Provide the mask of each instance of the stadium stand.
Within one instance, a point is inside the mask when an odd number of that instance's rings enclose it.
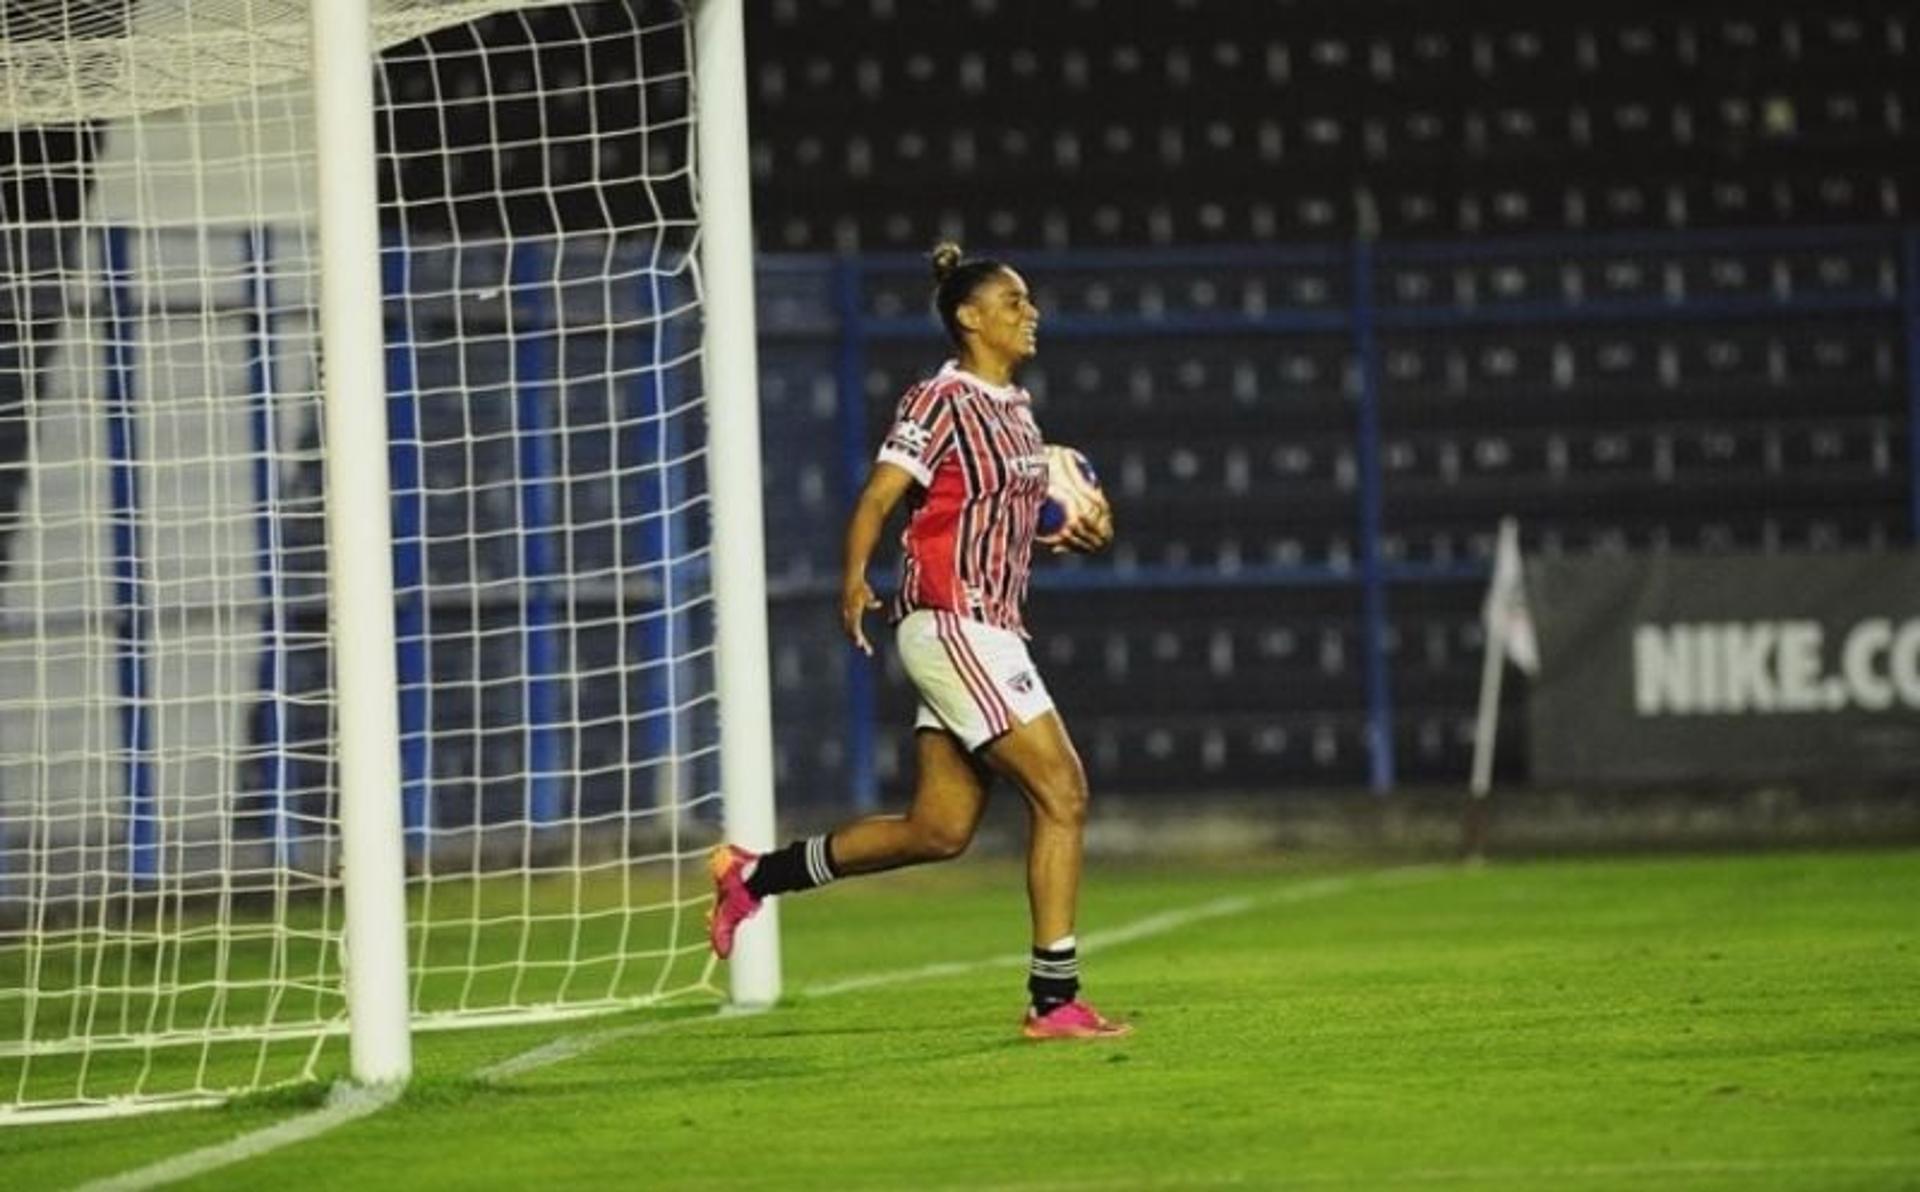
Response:
[[[850,666],[831,611],[844,502],[897,392],[941,355],[915,253],[942,235],[1028,262],[1047,316],[1044,353],[1027,376],[1051,436],[1087,450],[1116,498],[1122,537],[1110,559],[1048,568],[1032,609],[1038,648],[1102,791],[1379,783],[1387,744],[1402,782],[1456,782],[1463,774],[1479,644],[1477,584],[1498,515],[1521,512],[1529,551],[1832,548],[1912,542],[1912,231],[1920,215],[1920,17],[1895,0],[1847,0],[1813,9],[1743,4],[1347,5],[1311,0],[770,0],[748,6],[763,343],[761,364],[781,800],[868,799],[900,773],[905,687],[892,666],[866,679]],[[684,47],[652,32],[644,0],[611,0],[491,19],[395,53],[381,120],[389,223],[425,243],[448,228],[591,236],[630,210],[688,213],[687,177],[642,130],[688,108],[681,82],[634,80],[628,38],[674,75]],[[479,485],[512,467],[485,432],[497,359],[427,356],[420,384],[425,473]],[[457,741],[508,749],[510,704],[450,712],[437,781],[458,785]],[[512,573],[479,552],[424,560],[426,584],[462,587]],[[482,659],[478,622],[434,655],[511,687],[512,659]],[[426,509],[427,537],[485,537],[486,501]],[[46,129],[0,164],[65,153],[84,175],[86,136]],[[588,759],[624,756],[588,724],[576,746]],[[630,564],[589,534],[572,547],[613,567]],[[19,396],[0,393],[0,451],[11,438]],[[467,77],[478,49],[492,62],[493,88]],[[1501,764],[1513,767],[1524,742],[1508,734]],[[406,118],[436,96],[437,120]]]
[[[758,13],[755,85],[764,247],[790,250],[919,248],[943,231],[975,241],[1070,248],[1338,238],[1362,231],[1389,237],[1896,221],[1911,215],[1915,177],[1911,153],[1916,93],[1911,9],[1873,0],[1809,12],[1734,5],[1475,4],[1444,9],[1226,0],[1078,0],[1038,7],[992,0],[935,4],[777,0]]]
[[[1375,6],[1214,1],[901,4],[886,0],[775,1],[755,13],[756,201],[763,249],[868,254],[916,251],[943,234],[1035,262],[1047,347],[1027,376],[1051,436],[1083,447],[1102,468],[1124,528],[1102,590],[1077,581],[1035,597],[1036,641],[1102,790],[1363,783],[1371,777],[1364,614],[1352,588],[1369,552],[1359,503],[1372,468],[1379,484],[1378,562],[1395,569],[1382,639],[1399,780],[1454,782],[1465,773],[1480,645],[1476,584],[1499,515],[1522,512],[1529,551],[1814,549],[1912,540],[1903,238],[1916,204],[1914,16],[1904,5],[1868,2],[1794,12],[1743,5]],[[856,300],[817,295],[814,330],[767,361],[769,386],[813,393],[812,416],[825,417],[833,312],[860,327],[856,416],[870,442],[895,393],[938,355],[918,272],[888,263],[865,269]],[[1364,296],[1349,258],[1184,261],[1200,245],[1349,244],[1369,244]],[[787,558],[797,591],[831,578],[832,541]],[[783,708],[817,696],[830,642],[814,665],[785,672]],[[769,483],[822,515],[820,475],[781,479]],[[1378,448],[1369,461],[1355,423],[1364,388],[1378,405]],[[900,722],[905,686],[883,675],[881,724]],[[1370,361],[1356,352],[1352,318],[1363,296],[1374,342]],[[1349,587],[1309,590],[1283,581],[1288,571],[1345,577]],[[799,749],[782,797],[807,797]],[[876,756],[888,780],[900,761],[884,730]],[[1501,761],[1511,771],[1523,742],[1509,734]]]

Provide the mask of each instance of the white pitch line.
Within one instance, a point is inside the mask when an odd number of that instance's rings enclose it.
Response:
[[[74,1192],[142,1192],[313,1138],[379,1110],[399,1099],[399,1086],[364,1088],[337,1084],[324,1108],[230,1140],[83,1186]],[[1445,870],[1438,866],[1417,866],[1385,871],[1364,877],[1337,877],[1297,883],[1265,896],[1235,895],[1153,915],[1107,930],[1088,933],[1082,940],[1083,949],[1090,952],[1170,933],[1193,924],[1268,907],[1331,897],[1359,888],[1394,886],[1432,878]],[[760,1011],[723,1007],[718,1013],[646,1022],[558,1039],[480,1069],[475,1075],[486,1082],[505,1079],[571,1060],[608,1044]],[[954,976],[989,969],[1023,966],[1030,960],[1026,953],[1010,953],[966,962],[950,962],[872,973],[809,986],[800,991],[807,998],[827,997],[862,990]]]
[[[400,1084],[359,1086],[343,1082],[335,1085],[321,1109],[242,1135],[228,1141],[168,1158],[138,1169],[81,1185],[75,1192],[135,1192],[187,1179],[318,1136],[335,1128],[384,1109],[399,1098],[404,1088]]]
[[[1408,866],[1362,877],[1331,877],[1292,884],[1266,896],[1234,895],[1144,917],[1111,929],[1087,933],[1080,941],[1081,950],[1089,953],[1177,931],[1194,924],[1264,908],[1332,897],[1360,888],[1396,886],[1431,879],[1448,870],[1438,866]],[[1026,951],[957,962],[937,962],[915,967],[876,972],[805,986],[797,992],[809,1000],[987,970],[1027,966],[1031,957]],[[605,1042],[713,1019],[703,1016],[646,1024],[567,1039],[561,1039],[496,1064],[493,1070],[507,1069],[516,1074],[571,1059]]]
[[[714,1013],[651,1021],[582,1034],[563,1037],[477,1070],[474,1075],[482,1081],[495,1081],[564,1062],[610,1043],[662,1033],[689,1025],[710,1023],[720,1019],[751,1016],[766,1011],[766,1007],[742,1007],[724,1006]]]
[[[1246,912],[1275,899],[1257,899],[1247,896],[1229,896],[1180,910],[1158,913],[1108,931],[1089,933],[1080,940],[1080,950],[1088,952],[1172,932],[1201,921]],[[871,973],[808,986],[800,992],[809,999],[966,974],[987,969],[1023,967],[1030,963],[1029,953],[1009,953],[965,962],[936,962],[917,967]],[[1312,896],[1324,896],[1351,888],[1351,882],[1337,882],[1338,887]],[[1316,887],[1323,883],[1306,883]]]
[[[1243,913],[1275,899],[1258,899],[1248,896],[1229,896],[1175,911],[1162,912],[1107,931],[1089,933],[1079,941],[1082,950],[1088,952],[1168,933],[1208,919]],[[1009,953],[965,962],[937,962],[917,967],[871,973],[808,986],[802,992],[805,997],[816,998],[959,975],[987,969],[1027,966],[1031,957],[1026,953]],[[1351,880],[1335,879],[1336,888],[1307,895],[1311,897],[1340,892],[1351,887]],[[1326,883],[1305,883],[1301,888],[1318,887]]]

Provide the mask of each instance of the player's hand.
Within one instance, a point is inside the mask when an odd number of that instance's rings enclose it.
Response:
[[[1101,500],[1092,511],[1069,522],[1063,529],[1063,540],[1053,547],[1054,553],[1072,552],[1083,554],[1097,554],[1111,544],[1114,536],[1112,510],[1109,502]]]
[[[854,646],[870,657],[873,653],[873,649],[864,632],[863,620],[866,613],[881,608],[881,602],[875,595],[864,577],[855,577],[847,580],[844,585],[841,599],[841,612],[843,629]]]

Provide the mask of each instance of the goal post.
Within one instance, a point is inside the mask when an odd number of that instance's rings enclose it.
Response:
[[[320,286],[319,349],[325,364],[321,394],[327,446],[324,458],[325,520],[329,613],[337,699],[338,798],[344,895],[344,975],[352,1076],[362,1083],[401,1083],[411,1073],[411,1039],[408,1031],[406,913],[403,879],[399,724],[386,389],[369,0],[326,0],[311,9]]]
[[[729,447],[715,453],[712,479],[715,523],[727,528],[727,540],[714,555],[720,698],[726,726],[720,759],[728,833],[735,843],[761,853],[775,846],[768,648],[759,448],[758,371],[755,331],[743,14],[741,0],[696,0],[695,32],[701,202],[704,219],[700,248],[707,310],[704,346],[714,440]],[[778,902],[771,902],[742,930],[730,963],[731,992],[736,1004],[762,1006],[778,1001],[781,987],[778,947]]]
[[[725,837],[762,849],[774,840],[741,0],[49,0],[0,12],[0,812],[0,1124],[141,1111],[340,1075],[378,1084],[404,1080],[421,1029],[543,1020],[729,995],[705,943],[706,851]],[[777,925],[770,914],[742,936],[731,973],[733,1002],[765,1005],[780,996]]]

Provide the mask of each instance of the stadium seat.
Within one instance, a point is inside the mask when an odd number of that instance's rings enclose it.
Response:
[[[1497,516],[1521,509],[1530,550],[1827,549],[1907,541],[1904,357],[1898,237],[1801,235],[1787,245],[1641,235],[1857,223],[1896,230],[1914,219],[1915,19],[1897,5],[1858,0],[1808,11],[1599,5],[1455,13],[1394,5],[1324,13],[1299,4],[1253,31],[1242,0],[1073,7],[1072,18],[1008,1],[937,5],[771,2],[749,8],[755,206],[762,250],[920,253],[940,235],[1019,260],[1036,248],[1067,250],[1030,273],[1045,309],[1044,354],[1024,375],[1049,438],[1087,449],[1117,502],[1124,536],[1105,562],[1118,578],[1159,567],[1356,566],[1361,459],[1352,442],[1363,379],[1347,330],[1274,331],[1273,315],[1344,316],[1355,298],[1345,256],[1272,265],[1178,259],[1193,246],[1373,241],[1385,557],[1402,562],[1483,563]],[[1049,672],[1086,713],[1083,744],[1100,779],[1143,789],[1201,772],[1224,784],[1365,775],[1356,630],[1317,627],[1332,616],[1219,609],[1213,627],[1140,593],[1073,592],[1100,615],[1051,615],[1044,578],[1034,611]],[[838,723],[844,653],[817,604],[833,584],[839,512],[901,390],[945,355],[922,266],[867,260],[862,317],[904,321],[861,343],[862,392],[839,393],[841,318],[830,267],[765,270],[759,282],[770,578],[778,594],[776,679],[783,792],[831,789],[850,780]],[[457,55],[398,66],[385,79],[389,103],[470,94],[443,110],[447,123],[383,119],[386,196],[414,232],[468,221],[589,228],[601,217],[584,182],[613,170],[610,203],[686,205],[632,135],[585,136],[685,109],[685,93],[591,86],[603,64],[592,54],[542,56],[517,43],[498,47],[500,94],[465,93]],[[502,337],[460,356],[427,346],[415,361],[428,568],[446,583],[512,585],[519,572],[509,390],[510,343]],[[1393,665],[1408,694],[1396,738],[1406,773],[1456,778],[1464,761],[1458,702],[1475,662],[1463,604],[1394,614]],[[412,265],[418,342],[455,318],[472,334],[530,313],[480,296],[511,273],[504,253],[477,251],[457,260],[423,251]],[[629,497],[611,481],[574,486],[576,567],[641,566],[646,550],[610,520]],[[611,473],[623,451],[599,425],[589,346],[566,365],[570,452]],[[547,152],[480,153],[495,127],[543,129]],[[559,296],[559,315],[611,301],[641,319],[646,302],[581,285]],[[569,15],[612,31],[633,23],[634,6],[602,3]],[[288,515],[287,551],[317,550],[318,517]],[[1196,712],[1149,715],[1142,692],[1165,692]],[[1454,241],[1471,252],[1399,252],[1411,240]],[[1101,249],[1161,250],[1140,265],[1116,265]],[[1531,253],[1509,236],[1583,236]],[[900,767],[899,743],[882,733],[882,767]],[[620,751],[597,737],[582,750],[606,760]],[[551,103],[525,94],[546,78]]]

